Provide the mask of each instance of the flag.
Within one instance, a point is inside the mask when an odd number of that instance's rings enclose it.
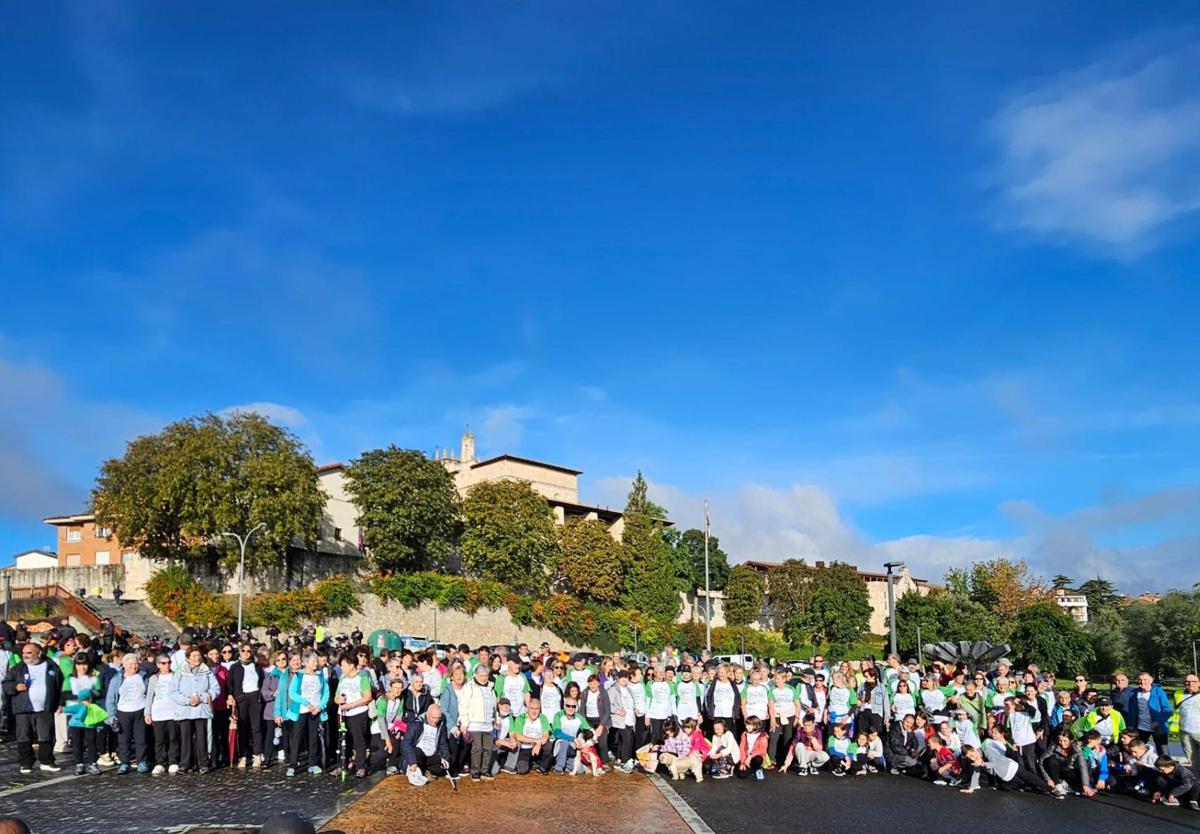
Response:
[[[358,531],[357,546],[360,555],[365,555],[365,543],[363,533],[363,529],[360,527]]]
[[[706,538],[710,535],[711,523],[711,518],[709,508],[709,504],[706,499],[704,502],[704,512],[706,524],[706,528],[705,532]]]

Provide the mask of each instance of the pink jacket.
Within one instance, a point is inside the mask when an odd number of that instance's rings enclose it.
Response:
[[[712,747],[701,731],[698,727],[691,735],[691,752],[698,752],[701,757],[707,757]]]

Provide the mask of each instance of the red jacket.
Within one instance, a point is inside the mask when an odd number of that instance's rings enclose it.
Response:
[[[749,737],[749,732],[744,732],[740,741],[740,751],[741,755],[740,762],[744,764],[748,763],[752,757],[758,756],[762,758],[765,767],[769,765],[768,746],[768,742],[769,734],[765,732],[759,732],[758,736],[755,741],[753,748],[747,750],[747,741]]]
[[[701,731],[698,727],[691,735],[691,752],[694,753],[698,752],[702,758],[707,757],[712,747]]]

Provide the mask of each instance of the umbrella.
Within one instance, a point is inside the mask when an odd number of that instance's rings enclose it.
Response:
[[[238,730],[237,715],[234,711],[230,717],[228,736],[229,764],[232,766],[236,763],[236,754]]]
[[[403,638],[396,632],[389,629],[378,629],[370,633],[367,645],[376,651],[376,655],[382,650],[398,650],[403,648]]]

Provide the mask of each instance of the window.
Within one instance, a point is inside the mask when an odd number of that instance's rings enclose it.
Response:
[[[69,567],[75,567],[80,566],[80,554],[66,554],[66,565]]]
[[[102,539],[107,539],[111,537],[111,529],[106,527],[96,527],[96,537]]]
[[[107,565],[111,564],[110,553],[109,551],[97,551],[95,554],[95,565]]]
[[[124,563],[128,562],[128,560],[133,559],[136,555],[136,551],[121,551],[121,562]]]
[[[68,527],[66,534],[66,541],[71,542],[80,542],[82,539],[82,529],[78,527]]]
[[[342,532],[340,527],[335,527],[333,533],[333,537],[335,541],[342,541]]]

